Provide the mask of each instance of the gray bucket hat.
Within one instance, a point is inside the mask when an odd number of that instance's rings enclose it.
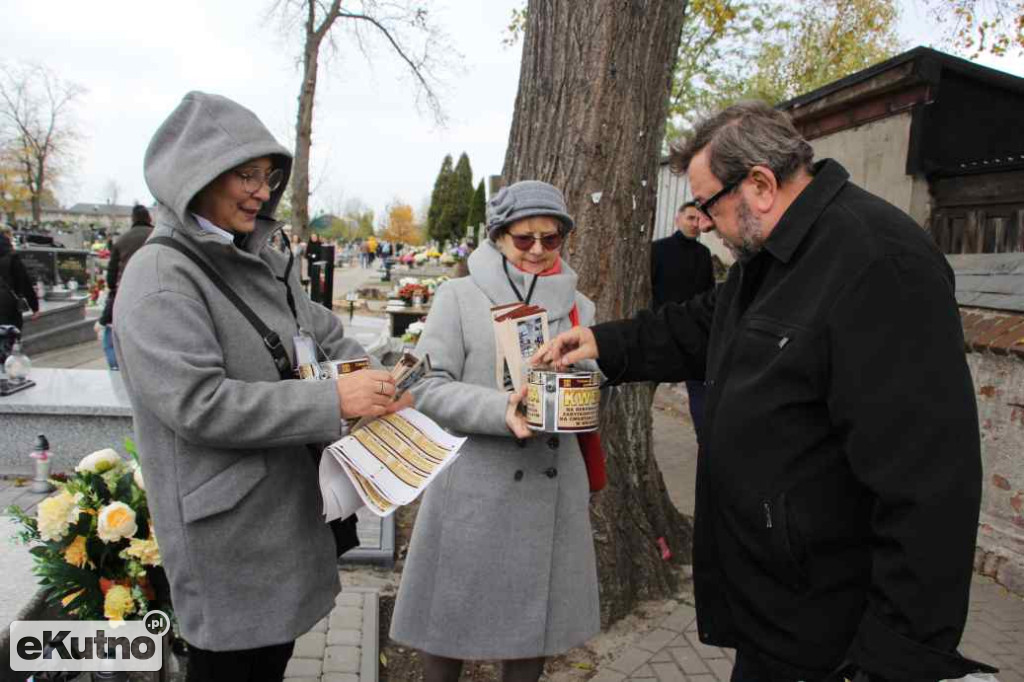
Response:
[[[518,182],[502,189],[490,199],[486,207],[487,229],[489,238],[494,242],[503,228],[521,219],[533,216],[550,216],[560,221],[563,225],[565,234],[574,229],[574,221],[567,211],[567,207],[561,191],[552,185],[542,181],[528,180]]]

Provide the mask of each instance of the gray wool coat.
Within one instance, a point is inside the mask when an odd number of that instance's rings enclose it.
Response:
[[[252,326],[189,259],[164,245],[145,245],[136,252],[122,277],[115,305],[115,347],[134,415],[134,428],[155,529],[183,638],[190,644],[212,651],[236,650],[285,643],[303,634],[330,610],[339,587],[333,538],[324,523],[317,474],[305,444],[340,438],[339,399],[333,382],[281,381],[267,349]],[[146,181],[159,202],[154,233],[182,241],[210,263],[281,339],[294,361],[293,336],[299,326],[313,335],[332,358],[364,355],[361,345],[345,337],[339,319],[302,293],[296,261],[287,279],[295,299],[298,326],[288,306],[284,278],[288,257],[267,244],[275,223],[261,218],[242,248],[200,229],[187,207],[195,193],[222,172],[255,157],[272,155],[279,167],[290,170],[290,156],[249,111],[223,98],[191,92],[155,136],[145,158]],[[263,208],[270,215],[283,190],[278,190]]]
[[[415,389],[418,409],[455,433],[470,436],[458,460],[426,490],[415,525],[391,624],[391,639],[436,655],[464,659],[509,659],[555,655],[585,641],[600,630],[596,565],[588,510],[589,484],[575,435],[540,434],[519,444],[504,424],[508,395],[495,386],[495,345],[489,307],[516,301],[502,267],[500,253],[487,241],[469,259],[470,276],[447,282],[439,288],[416,352],[429,354],[434,371]],[[541,278],[532,301],[547,308],[551,335],[570,329],[569,309],[576,303],[583,326],[593,323],[594,303],[575,291],[577,276],[564,262],[562,274]],[[523,274],[510,266],[509,271],[520,292],[528,291]]]

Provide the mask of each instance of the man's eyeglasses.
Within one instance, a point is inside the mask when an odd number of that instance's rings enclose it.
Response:
[[[540,241],[542,248],[546,251],[553,251],[559,249],[564,239],[562,234],[560,232],[547,235],[540,236],[529,234],[521,235],[517,235],[509,233],[515,247],[521,251],[529,251],[533,246],[536,241]]]
[[[243,189],[250,194],[256,193],[266,183],[270,192],[274,192],[281,186],[284,176],[284,171],[281,169],[273,169],[268,173],[264,173],[261,169],[255,168],[232,171],[242,180]]]
[[[726,195],[739,186],[746,176],[728,184],[705,201],[695,201],[694,206],[710,220],[715,220],[710,212],[713,205]]]

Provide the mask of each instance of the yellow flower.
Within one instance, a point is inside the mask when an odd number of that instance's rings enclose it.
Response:
[[[83,458],[76,467],[76,472],[81,472],[85,471],[93,473],[100,474],[118,467],[124,463],[119,454],[112,449],[108,448],[91,453]]]
[[[123,502],[114,502],[103,507],[100,511],[98,520],[97,533],[102,541],[109,543],[134,536],[138,529],[136,522],[136,512]]]
[[[86,547],[86,537],[78,535],[65,549],[64,554],[66,562],[73,566],[80,568],[84,568],[88,564],[90,567],[94,565],[89,559]]]
[[[135,609],[135,604],[130,591],[127,587],[120,585],[114,585],[108,591],[105,597],[104,604],[104,615],[108,620],[115,621],[123,621],[125,615],[133,613]]]
[[[137,558],[143,565],[154,566],[159,566],[161,561],[160,552],[154,535],[151,528],[149,539],[144,540],[136,538],[131,538],[129,547],[121,554]]]
[[[62,606],[66,607],[76,598],[84,592],[84,590],[79,590],[68,594],[62,598]]]
[[[37,510],[38,528],[40,535],[44,540],[57,541],[64,537],[68,531],[71,524],[78,520],[80,511],[78,504],[81,499],[80,493],[73,496],[65,489],[39,503]]]

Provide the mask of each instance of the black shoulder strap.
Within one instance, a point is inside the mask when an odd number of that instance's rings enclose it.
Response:
[[[189,247],[182,243],[169,237],[157,236],[149,239],[145,244],[157,244],[167,246],[185,255],[197,265],[249,322],[261,337],[271,355],[282,380],[295,378],[291,363],[277,333],[268,327],[262,320],[238,295],[224,280],[218,272]]]

